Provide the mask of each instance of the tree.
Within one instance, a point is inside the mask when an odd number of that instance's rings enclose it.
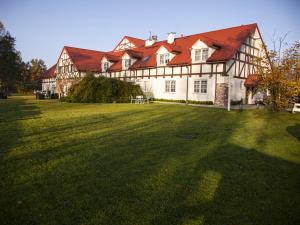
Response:
[[[30,68],[28,76],[28,81],[37,81],[42,74],[47,70],[47,68],[43,60],[39,59],[32,59],[30,62]]]
[[[21,74],[22,76],[22,60],[20,54],[15,48],[15,38],[14,38],[5,30],[4,26],[0,21],[0,88],[3,89],[9,89],[11,90],[16,87],[16,83],[17,85],[22,79]]]
[[[258,73],[259,87],[261,89],[268,90],[270,95],[268,100],[272,107],[273,111],[279,111],[284,109],[290,105],[293,101],[293,97],[300,94],[300,43],[296,42],[294,43],[283,51],[281,51],[282,43],[284,39],[283,37],[280,41],[279,48],[277,49],[275,48],[266,55],[257,60],[258,65],[257,75]]]

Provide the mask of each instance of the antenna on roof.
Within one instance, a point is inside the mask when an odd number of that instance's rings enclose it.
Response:
[[[153,39],[152,38],[152,35],[150,30],[149,32],[149,40]]]

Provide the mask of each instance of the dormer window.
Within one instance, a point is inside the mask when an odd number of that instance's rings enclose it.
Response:
[[[124,59],[124,64],[126,69],[128,69],[131,65],[131,59]]]
[[[164,65],[168,63],[169,62],[170,54],[168,53],[164,53],[166,54],[160,54],[160,58],[159,56],[160,62],[159,60],[160,64],[160,65]]]
[[[208,58],[208,48],[204,48],[200,49],[196,49],[195,51],[194,60],[197,61],[203,61],[203,62],[207,60]]]
[[[208,48],[203,48],[201,53],[202,61],[206,61],[208,58]]]
[[[106,72],[108,70],[109,66],[109,62],[105,62],[103,65],[104,72]]]
[[[201,59],[201,49],[196,49],[195,52],[195,61],[200,61]]]

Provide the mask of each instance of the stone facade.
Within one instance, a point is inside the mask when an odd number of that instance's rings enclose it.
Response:
[[[217,83],[216,86],[215,105],[223,106],[227,106],[228,100],[228,84],[226,83]]]

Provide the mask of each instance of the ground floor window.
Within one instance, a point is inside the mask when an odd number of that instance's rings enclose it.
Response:
[[[172,92],[172,93],[176,92],[176,81],[174,80],[169,80],[165,81],[165,92]]]
[[[200,93],[204,94],[207,93],[207,80],[195,80],[194,83],[194,93]]]

